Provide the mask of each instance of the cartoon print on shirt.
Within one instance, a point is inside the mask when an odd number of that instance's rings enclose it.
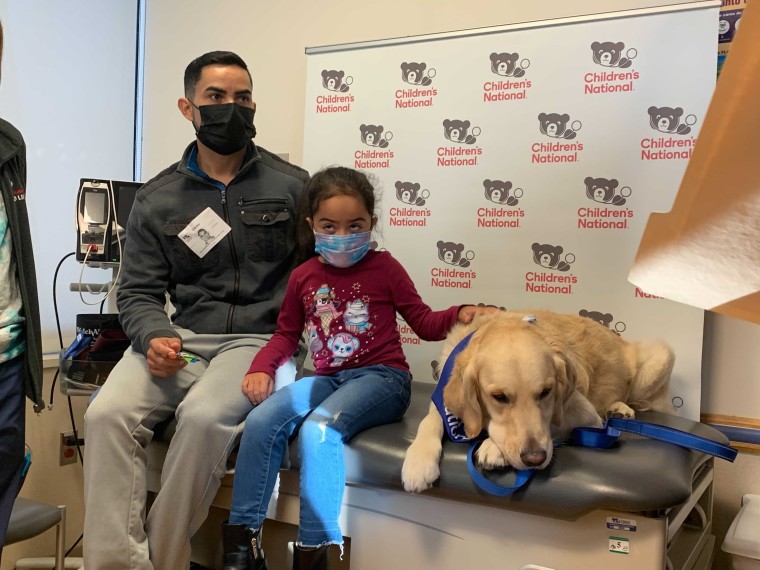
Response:
[[[354,299],[347,305],[343,315],[344,322],[346,330],[355,333],[363,333],[368,331],[373,326],[369,321],[369,304],[359,299]]]
[[[318,326],[311,324],[307,324],[306,328],[308,339],[308,343],[309,349],[312,354],[315,354],[320,351],[324,348],[324,344],[318,333]]]
[[[333,360],[329,365],[334,367],[339,366],[347,359],[351,357],[358,349],[360,345],[359,340],[355,337],[347,333],[340,333],[328,339],[328,349],[332,352]]]
[[[325,336],[330,335],[330,324],[334,318],[338,318],[342,313],[337,310],[337,303],[334,303],[334,293],[327,284],[322,284],[313,297],[314,303],[313,312],[320,318],[321,328]]]

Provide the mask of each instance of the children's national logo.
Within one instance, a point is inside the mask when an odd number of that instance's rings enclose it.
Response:
[[[506,181],[485,179],[483,182],[485,197],[490,201],[501,205],[516,206],[523,194],[523,190],[520,188],[513,189],[513,185],[511,181]]]
[[[326,94],[318,95],[316,99],[316,111],[318,114],[323,113],[339,113],[351,111],[351,105],[354,101],[354,95],[347,94],[353,81],[351,76],[346,77],[344,70],[328,70],[324,69],[321,73],[323,88],[331,94]]]
[[[366,145],[374,147],[385,148],[389,146],[389,142],[393,136],[392,132],[388,131],[383,136],[384,128],[382,125],[363,124],[359,126],[361,141]]]
[[[578,282],[577,277],[571,274],[561,275],[554,272],[568,272],[575,261],[574,253],[566,253],[563,258],[564,248],[560,245],[556,245],[534,242],[531,247],[534,264],[553,272],[542,271],[527,271],[526,276],[526,292],[548,293],[555,294],[573,294],[572,286]]]
[[[429,189],[423,189],[419,183],[406,181],[395,181],[396,195],[396,199],[404,205],[400,207],[394,206],[390,207],[389,226],[415,227],[427,227],[427,222],[431,215],[431,210],[424,207],[430,194]]]
[[[438,258],[445,263],[459,267],[469,267],[471,261],[475,255],[473,251],[469,250],[465,252],[465,248],[464,244],[439,240],[437,243]]]
[[[651,128],[661,132],[671,134],[686,135],[691,132],[691,126],[696,123],[696,116],[692,114],[688,115],[681,121],[684,111],[681,107],[672,108],[668,107],[659,107],[651,106],[648,110]]]
[[[483,184],[485,199],[498,207],[479,207],[477,211],[477,227],[498,228],[520,228],[521,219],[525,216],[524,210],[516,207],[523,195],[523,189],[514,187],[511,181],[484,179]]]
[[[478,162],[478,158],[483,152],[481,147],[477,146],[471,148],[467,148],[460,146],[442,146],[437,149],[437,166],[477,166]],[[443,133],[445,139],[457,145],[474,145],[481,132],[480,126],[471,128],[471,124],[470,120],[446,119],[442,121]]]
[[[570,253],[566,254],[563,259],[561,256],[565,249],[560,245],[543,244],[536,242],[532,244],[533,259],[536,264],[544,268],[564,272],[568,271],[571,265],[575,260],[574,254]]]
[[[396,198],[405,204],[416,206],[424,206],[430,194],[429,190],[426,189],[422,190],[419,183],[396,181],[395,185],[396,191]]]
[[[353,80],[352,76],[345,77],[345,72],[341,70],[322,70],[321,74],[323,87],[330,91],[344,93],[349,91],[349,86],[352,84]]]
[[[494,74],[505,77],[521,77],[525,75],[525,71],[530,65],[530,61],[526,58],[522,59],[518,65],[519,53],[498,53],[494,52],[490,54],[491,70]]]
[[[568,126],[570,119],[569,114],[547,113],[540,113],[538,116],[540,133],[553,138],[557,138],[569,140],[576,138],[576,133],[582,126],[580,121],[574,121]]]
[[[562,163],[579,162],[579,152],[583,150],[583,144],[579,142],[568,143],[564,142],[537,142],[532,144],[531,149],[532,153],[531,162],[536,163]],[[538,117],[540,133],[553,139],[570,140],[575,139],[582,126],[581,122],[577,120],[570,122],[570,115],[555,113],[540,113]]]
[[[602,206],[581,206],[577,212],[579,229],[628,229],[628,219],[633,217],[633,211],[629,207],[624,208],[620,207],[625,205],[632,192],[630,188],[626,186],[618,189],[619,183],[617,179],[586,177],[584,183],[586,198]]]
[[[627,329],[626,324],[621,321],[614,323],[614,327],[611,325],[614,320],[613,314],[608,313],[604,313],[597,311],[590,311],[585,309],[581,309],[578,314],[582,317],[588,318],[596,322],[609,329],[616,334],[619,335]]]
[[[619,183],[617,179],[587,177],[584,180],[586,191],[586,196],[593,201],[608,205],[621,206],[625,204],[628,197],[632,194],[632,190],[626,186],[618,189]]]
[[[426,63],[422,62],[402,62],[400,66],[402,80],[413,87],[397,89],[395,93],[395,108],[408,108],[431,107],[438,92],[435,88],[430,86],[437,71],[433,68],[428,69]]]
[[[591,44],[592,55],[594,63],[604,67],[613,68],[628,68],[632,66],[632,61],[637,55],[637,50],[633,48],[626,50],[624,42],[595,42]]]
[[[640,78],[639,72],[631,69],[633,60],[637,55],[637,50],[633,48],[625,49],[624,42],[596,42],[591,43],[592,59],[595,64],[607,69],[603,71],[594,71],[584,74],[584,95],[630,92],[634,91],[634,82]],[[625,69],[628,71],[618,71],[618,69]]]
[[[680,107],[664,107],[650,106],[647,110],[650,128],[660,134],[659,136],[643,138],[641,142],[641,160],[661,160],[684,159],[690,158],[696,143],[695,135],[690,135],[693,126],[697,121],[696,115],[691,114],[684,116],[684,110]]]
[[[489,55],[490,71],[500,79],[486,81],[483,85],[483,101],[487,102],[521,100],[526,99],[528,91],[533,83],[528,79],[522,79],[530,65],[530,60],[526,58],[520,59],[519,53],[498,53],[494,52]]]
[[[444,134],[445,138],[453,142],[464,144],[474,144],[481,131],[479,127],[474,127],[471,132],[469,131],[471,124],[469,120],[457,120],[445,119],[443,122]]]
[[[467,270],[463,271],[459,268],[468,268],[476,254],[471,250],[465,251],[465,244],[440,240],[436,243],[438,259],[451,267],[444,268],[434,267],[431,271],[431,286],[435,287],[450,288],[461,288],[468,289],[472,287],[472,282],[476,277],[476,272],[472,270]]]
[[[427,64],[423,62],[401,62],[402,79],[407,83],[413,85],[425,86],[426,87],[432,84],[432,79],[436,74],[436,70],[433,68],[428,69],[426,74]]]
[[[360,139],[366,146],[373,147],[373,150],[360,150],[356,150],[354,156],[355,160],[354,167],[360,169],[369,169],[388,168],[391,166],[390,161],[394,156],[393,150],[374,150],[375,149],[385,149],[389,146],[389,142],[393,137],[392,131],[384,131],[383,125],[361,124],[359,128],[360,132]]]

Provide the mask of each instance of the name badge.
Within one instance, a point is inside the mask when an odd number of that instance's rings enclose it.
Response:
[[[218,244],[231,230],[230,226],[209,207],[208,207],[189,223],[177,236],[201,259]]]

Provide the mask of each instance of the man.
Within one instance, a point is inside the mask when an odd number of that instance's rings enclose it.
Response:
[[[40,325],[35,268],[26,205],[26,147],[21,134],[10,123],[0,118],[0,231],[0,558],[13,505],[20,487],[22,467],[24,462],[25,424],[25,393],[34,404],[35,412],[44,409],[42,397],[42,358]],[[3,29],[0,21],[0,65],[3,53]]]
[[[295,225],[299,200],[308,174],[251,143],[255,135],[251,77],[242,58],[230,52],[210,52],[191,62],[185,72],[185,96],[178,101],[179,110],[195,129],[197,139],[186,150],[180,162],[166,169],[139,190],[129,218],[117,301],[121,322],[133,343],[88,408],[86,418],[84,559],[88,570],[151,569],[188,570],[191,537],[202,524],[225,471],[227,458],[242,429],[241,421],[253,407],[240,387],[253,357],[273,333],[288,276],[295,263]],[[156,424],[175,415],[178,429],[172,438],[162,474],[162,486],[146,518],[146,460],[144,448],[151,440]],[[208,243],[197,236],[200,227],[214,229]],[[164,308],[167,291],[174,309],[171,322]],[[190,363],[179,352],[191,352]]]

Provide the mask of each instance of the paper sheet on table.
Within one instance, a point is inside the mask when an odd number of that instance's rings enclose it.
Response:
[[[651,214],[628,280],[647,293],[760,324],[760,0],[749,3],[720,76],[693,154],[688,165],[671,212]]]

